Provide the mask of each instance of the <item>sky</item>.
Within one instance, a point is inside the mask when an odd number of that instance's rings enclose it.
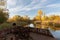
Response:
[[[21,15],[22,16],[27,15],[31,18],[32,18],[37,15],[37,11],[40,10],[42,10],[44,14],[45,13],[47,15],[60,15],[60,0],[7,0],[7,8],[9,9],[9,13],[10,17],[13,17],[15,15]]]

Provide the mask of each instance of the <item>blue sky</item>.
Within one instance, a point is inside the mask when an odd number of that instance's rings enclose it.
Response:
[[[58,15],[60,15],[60,0],[8,0],[7,3],[7,8],[9,9],[10,15],[9,13],[10,17],[11,17],[17,14],[17,15],[21,15],[22,16],[27,15],[32,18],[32,17],[36,16],[38,10],[42,10],[44,14],[45,13],[47,15],[55,15],[53,14]]]

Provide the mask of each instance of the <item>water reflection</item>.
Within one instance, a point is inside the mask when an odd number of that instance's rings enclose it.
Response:
[[[49,29],[53,36],[58,40],[60,40],[60,30],[52,31],[54,30]]]
[[[58,40],[60,40],[60,30],[55,30],[57,31],[52,30],[49,28],[50,31],[53,36]],[[31,27],[34,27],[34,25],[32,24],[28,25]]]

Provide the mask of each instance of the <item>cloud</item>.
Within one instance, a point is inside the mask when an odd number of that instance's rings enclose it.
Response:
[[[31,11],[31,10],[42,9],[42,10],[46,10],[45,8],[49,7],[48,8],[57,8],[57,7],[60,7],[60,3],[55,3],[55,4],[54,3],[52,4],[51,0],[33,0],[31,1],[26,5],[27,2],[29,2],[28,1],[24,3],[23,0],[22,1],[21,0],[19,0],[19,2],[18,2],[18,0],[9,0],[7,1],[8,4],[7,5],[10,13],[10,16],[13,16],[13,15],[19,14],[19,15],[25,15],[26,12],[29,16],[32,17],[31,15],[28,14],[29,11]],[[48,17],[49,15],[60,15],[60,12],[52,12],[52,13],[48,13],[48,14],[46,14]],[[21,6],[19,2],[21,2]],[[46,9],[49,10],[49,9]],[[17,4],[17,3],[19,3]],[[26,1],[26,0],[25,0]],[[14,6],[14,7],[13,6]],[[54,11],[54,10],[53,11]],[[49,11],[48,11],[49,12]],[[32,13],[32,12],[31,12]],[[20,14],[21,13],[21,14]]]
[[[59,15],[60,17],[60,12],[51,12],[53,13],[49,13],[45,14],[48,16],[53,15]]]
[[[41,0],[34,0],[30,3],[33,4],[39,2]]]
[[[18,12],[18,11],[29,11],[34,9],[42,8],[42,4],[40,3],[40,1],[42,2],[46,2],[46,0],[34,0],[30,4],[23,7],[17,6],[15,8],[12,8],[10,9],[11,11]],[[15,1],[13,5],[15,5]],[[11,0],[12,1],[12,0]],[[35,3],[36,3],[36,4]],[[35,5],[34,5],[35,4]]]
[[[48,1],[46,0],[41,0],[41,3],[46,2]]]
[[[60,7],[60,3],[56,3],[58,4],[51,4],[46,6],[46,7],[50,7],[55,8],[56,7]]]
[[[23,9],[20,9],[23,7],[21,6],[17,6],[13,8],[10,8],[9,11],[12,12],[16,12]]]
[[[11,9],[11,6],[15,6],[16,4],[16,0],[7,0],[7,7],[9,8],[10,7]]]
[[[20,11],[24,12],[22,11],[26,12],[24,11],[30,11],[30,10],[38,8],[39,7],[31,7],[33,8],[29,7],[23,7],[17,6],[17,7],[9,9],[10,12],[20,12],[18,11],[22,12]]]
[[[44,7],[43,4],[44,4],[44,2],[47,2],[47,0],[33,0],[28,4],[29,5],[21,6],[25,4],[21,4],[21,5],[20,4],[16,5],[17,0],[8,0],[8,7],[10,7],[9,9],[9,12],[10,12],[10,16],[18,13],[18,12],[22,14],[22,13],[25,13],[31,10],[35,10],[35,9],[43,8]],[[10,6],[15,6],[15,7],[13,7],[11,8]],[[22,3],[23,1],[18,0]],[[16,6],[15,5],[16,5]]]

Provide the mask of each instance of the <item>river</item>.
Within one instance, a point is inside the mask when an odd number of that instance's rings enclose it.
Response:
[[[50,31],[53,36],[58,40],[60,40],[60,30],[55,30],[57,31],[52,30],[49,28]],[[34,25],[32,24],[30,24],[30,27],[34,27]]]
[[[57,31],[50,30],[51,34],[58,40],[60,40],[60,30],[55,30]]]

